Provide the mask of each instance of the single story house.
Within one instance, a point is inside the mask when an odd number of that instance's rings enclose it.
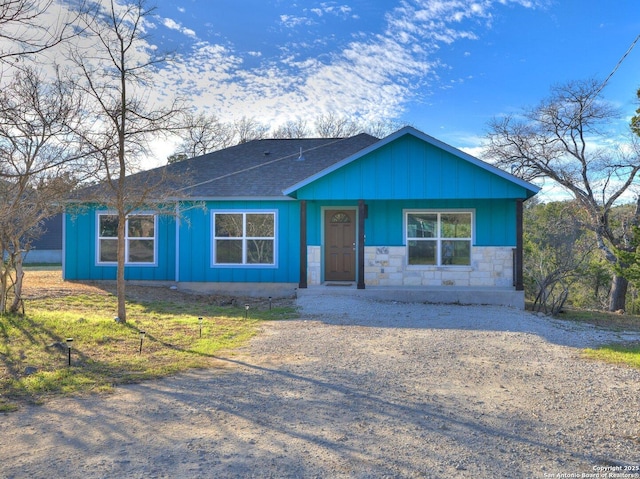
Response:
[[[539,188],[408,126],[380,140],[364,133],[343,139],[260,139],[134,175],[140,178],[160,172],[175,177],[189,177],[188,183],[173,194],[174,215],[142,211],[129,215],[126,228],[126,280],[166,282],[184,289],[274,296],[329,285],[352,285],[341,289],[355,295],[360,290],[411,290],[426,301],[449,297],[446,292],[456,291],[457,302],[495,302],[524,307],[522,280],[522,203],[537,193]],[[90,205],[78,212],[65,214],[64,227],[63,278],[70,280],[115,280],[115,242],[117,219],[113,212],[99,205]],[[489,300],[505,293],[507,299]]]
[[[60,264],[62,261],[62,234],[63,227],[62,214],[57,214],[44,220],[42,226],[43,232],[41,236],[31,242],[31,246],[29,252],[25,255],[24,262],[26,264],[38,263],[47,264]]]

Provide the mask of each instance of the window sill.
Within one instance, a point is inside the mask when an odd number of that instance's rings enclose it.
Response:
[[[210,267],[212,269],[226,269],[230,268],[249,269],[274,269],[278,267],[276,264],[263,264],[255,263],[257,264],[225,263],[221,263],[217,264],[211,264]]]
[[[156,263],[125,263],[124,267],[156,267],[159,265]],[[96,265],[98,267],[117,267],[117,262],[97,262]]]
[[[432,271],[447,271],[466,272],[470,272],[475,271],[473,267],[469,265],[407,265],[407,270]]]

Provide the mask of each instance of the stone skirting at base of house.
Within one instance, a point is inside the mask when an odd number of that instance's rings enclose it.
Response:
[[[321,246],[307,246],[307,281],[309,285],[317,285],[321,284],[323,280],[322,275],[322,259]]]
[[[513,284],[513,247],[472,247],[470,266],[408,266],[406,257],[407,249],[403,246],[391,247],[379,246],[377,247],[365,247],[365,286],[426,286],[437,287],[444,286],[510,288]],[[322,283],[322,253],[321,246],[307,246],[307,280],[309,285],[318,285]]]
[[[221,295],[242,296],[264,298],[270,297],[277,298],[283,298],[294,297],[298,287],[298,283],[245,283],[213,282],[180,282],[171,284],[178,289],[184,291],[199,294]],[[136,284],[132,282],[129,284]]]
[[[373,286],[450,286],[473,287],[510,287],[513,283],[513,255],[512,248],[498,247],[473,247],[471,253],[471,264],[467,266],[416,266],[408,265],[406,257],[407,251],[406,247],[366,247],[365,252],[365,284]]]
[[[325,285],[310,286],[306,289],[299,289],[297,293],[298,297],[305,296],[325,296],[329,302],[331,297],[340,296],[349,296],[366,298],[377,301],[390,301],[412,303],[436,304],[481,305],[502,306],[524,310],[525,306],[524,291],[517,291],[513,288],[437,286],[426,287],[422,286],[368,286],[364,289],[358,289],[354,283],[343,287],[332,287]]]

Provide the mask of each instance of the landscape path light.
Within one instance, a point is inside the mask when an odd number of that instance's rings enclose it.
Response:
[[[73,338],[66,338],[66,342],[68,351],[68,365],[71,366],[71,347],[73,340]]]
[[[202,329],[203,317],[199,317],[198,319],[199,323],[199,328],[200,338],[202,338]]]
[[[142,351],[143,341],[145,337],[145,331],[139,331],[140,339],[139,355],[140,353],[141,355]]]
[[[245,305],[245,319],[249,318],[248,317],[249,305],[248,303],[246,304]]]

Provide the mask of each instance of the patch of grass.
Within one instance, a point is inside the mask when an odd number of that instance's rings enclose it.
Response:
[[[591,324],[600,328],[617,331],[631,331],[640,332],[640,317],[636,315],[626,314],[620,314],[601,311],[572,309],[565,309],[558,315],[558,319]]]
[[[602,311],[565,308],[557,317],[558,319],[570,321],[578,323],[587,323],[602,329],[614,331],[640,332],[640,318],[638,315],[613,313]],[[591,359],[604,361],[617,364],[625,364],[633,367],[640,368],[640,344],[636,343],[627,343],[625,344],[614,344],[605,346],[595,349],[587,349],[583,351],[583,356]]]
[[[25,263],[22,268],[26,271],[56,271],[61,269],[62,265],[58,263],[59,264],[53,263]]]
[[[585,357],[593,359],[600,360],[616,364],[626,364],[636,368],[640,368],[640,344],[636,343],[631,344],[618,344],[610,345],[595,349],[586,349],[584,352]]]
[[[115,322],[116,298],[110,294],[87,294],[83,293],[29,300],[26,308],[27,316],[0,316],[0,412],[11,412],[22,402],[41,402],[52,396],[108,391],[115,385],[156,378],[193,368],[212,367],[220,362],[216,356],[243,345],[256,334],[261,321],[291,318],[296,314],[291,306],[275,307],[253,304],[247,316],[244,306],[219,306],[207,303],[196,296],[177,296],[171,300],[130,301],[127,305],[128,320],[125,324]],[[66,338],[73,338],[71,345],[71,366],[68,365],[68,352]],[[140,330],[145,332],[140,354]],[[201,338],[198,317],[203,317]],[[36,373],[26,374],[26,368],[35,368]]]
[[[621,314],[599,311],[571,309],[566,309],[557,317],[560,319],[582,323],[587,323],[603,329],[618,331],[640,332],[640,319],[637,315]],[[587,349],[583,351],[583,355],[588,358],[618,364],[626,364],[633,367],[640,368],[640,344],[632,343],[626,344],[614,344],[605,346],[595,349]]]

